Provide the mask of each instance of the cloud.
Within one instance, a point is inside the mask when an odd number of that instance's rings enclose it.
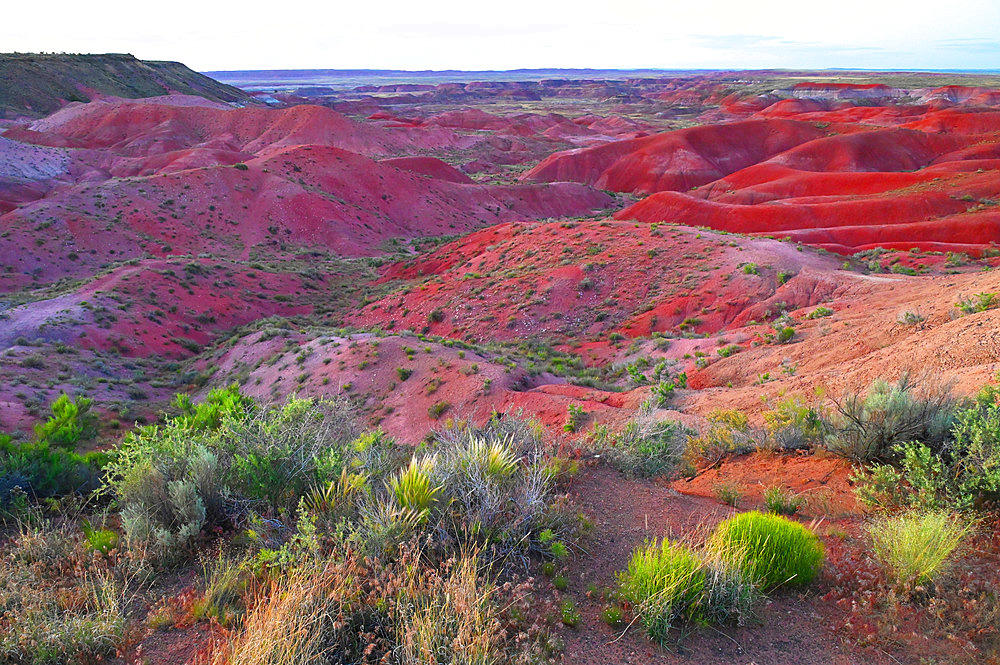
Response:
[[[861,45],[839,45],[814,41],[800,41],[772,35],[725,34],[727,35],[692,35],[688,38],[694,45],[711,50],[728,51],[764,50],[790,54],[815,53],[828,54],[883,53],[887,51],[884,47]]]
[[[934,43],[937,48],[948,50],[955,50],[972,53],[989,53],[1000,52],[1000,40],[989,38],[959,38],[957,39],[936,40]]]

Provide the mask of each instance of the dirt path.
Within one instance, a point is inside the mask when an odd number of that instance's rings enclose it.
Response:
[[[573,485],[572,494],[596,525],[586,551],[571,562],[569,575],[570,584],[566,594],[573,597],[583,618],[577,628],[566,636],[565,663],[588,665],[643,664],[647,663],[717,665],[877,665],[881,662],[849,653],[826,627],[817,609],[822,602],[818,592],[799,594],[793,592],[775,593],[762,609],[758,625],[693,630],[672,652],[658,647],[648,640],[639,626],[635,626],[622,637],[599,619],[604,602],[586,597],[589,584],[600,588],[613,586],[615,572],[623,568],[632,549],[651,536],[705,533],[733,510],[711,498],[683,495],[663,484],[629,479],[605,467],[592,467],[583,472]]]

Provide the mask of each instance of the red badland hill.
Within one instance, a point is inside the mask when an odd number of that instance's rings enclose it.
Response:
[[[690,224],[743,233],[779,235],[847,254],[874,247],[980,252],[1000,239],[1000,112],[987,108],[878,107],[836,106],[827,99],[782,100],[755,112],[760,118],[698,127],[554,154],[523,176],[530,181],[572,180],[611,190],[651,195],[615,215],[617,219]],[[992,98],[970,93],[965,99],[987,100]]]
[[[407,134],[359,124],[325,108],[304,106],[283,110],[239,109],[222,110],[213,107],[123,102],[115,104],[98,103],[68,108],[26,129],[9,129],[5,144],[27,153],[23,160],[47,177],[33,180],[43,198],[21,205],[1,218],[6,233],[0,240],[0,260],[10,268],[2,277],[4,290],[90,274],[106,263],[144,256],[206,253],[239,259],[261,252],[279,255],[289,248],[321,249],[344,255],[371,255],[388,239],[457,234],[501,221],[584,215],[608,206],[613,199],[591,188],[571,183],[505,186],[475,185],[445,164],[426,157],[379,163],[360,153],[383,156],[404,150],[467,140],[444,130]],[[17,200],[21,190],[8,188],[8,197]],[[24,144],[74,146],[62,149]]]

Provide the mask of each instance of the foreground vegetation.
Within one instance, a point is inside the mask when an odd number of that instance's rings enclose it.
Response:
[[[201,645],[201,659],[214,663],[398,662],[403,663],[541,663],[560,657],[561,632],[578,626],[582,617],[571,596],[557,604],[550,589],[565,590],[574,552],[586,551],[588,523],[564,493],[579,462],[561,458],[538,423],[496,414],[482,426],[449,420],[418,448],[400,446],[381,430],[365,430],[349,399],[292,399],[273,405],[259,404],[232,387],[213,390],[199,404],[180,394],[159,423],[135,428],[109,451],[80,453],[77,448],[95,437],[96,423],[89,400],[60,397],[29,439],[0,441],[0,506],[5,526],[0,567],[0,663],[91,663],[126,653],[144,631],[208,622],[216,636]],[[631,477],[689,475],[740,452],[822,447],[854,461],[857,498],[873,512],[863,537],[866,559],[849,565],[877,572],[852,584],[841,544],[795,518],[804,501],[777,485],[764,493],[765,512],[740,512],[708,529],[703,539],[653,538],[622,561],[615,588],[601,593],[603,619],[616,630],[638,624],[659,644],[670,644],[698,626],[745,626],[760,618],[765,597],[820,586],[834,602],[870,603],[872,612],[923,612],[931,606],[964,630],[997,636],[981,624],[999,610],[995,590],[955,586],[953,577],[1000,497],[1000,390],[989,385],[973,400],[954,399],[945,386],[920,386],[907,378],[835,400],[831,409],[797,396],[782,399],[766,412],[761,430],[736,411],[713,413],[699,432],[664,419],[650,402],[621,430],[583,429],[587,413],[570,411],[574,431],[604,461]],[[202,572],[190,593],[172,594],[163,581],[192,568]],[[982,604],[974,619],[957,611],[962,598]],[[741,497],[730,487],[719,498],[735,506]],[[533,569],[550,578],[547,584],[529,576]]]

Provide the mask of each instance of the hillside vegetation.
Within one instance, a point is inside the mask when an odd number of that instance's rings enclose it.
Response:
[[[129,54],[15,54],[0,54],[0,117],[13,117],[21,115],[42,116],[52,113],[69,102],[90,102],[97,94],[128,98],[143,98],[175,93],[198,95],[217,102],[250,102],[250,97],[240,89],[220,83],[177,62],[155,61],[142,61]]]

